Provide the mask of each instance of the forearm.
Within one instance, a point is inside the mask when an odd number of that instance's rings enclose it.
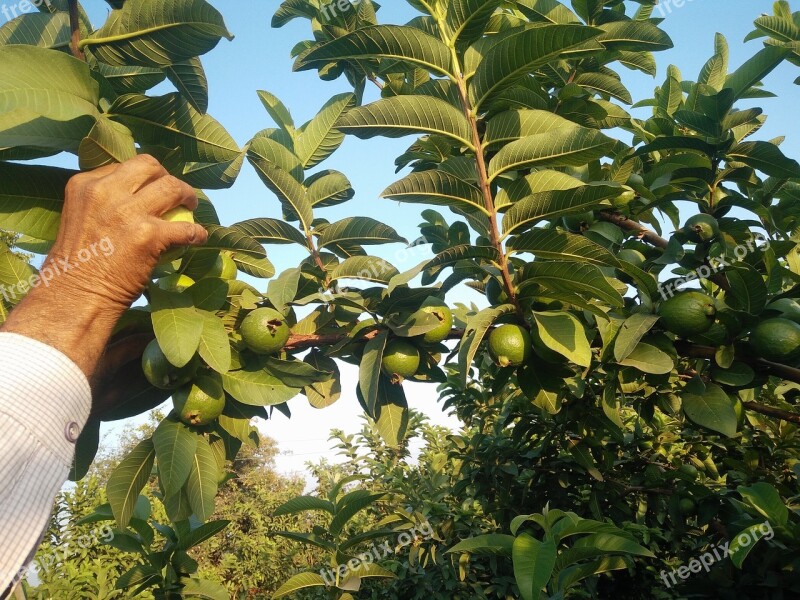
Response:
[[[72,277],[86,275],[79,273],[75,275],[62,274],[63,281],[56,278],[50,281],[48,285],[40,284],[33,289],[10,314],[0,331],[19,334],[42,342],[58,350],[72,360],[90,381],[94,375],[100,359],[122,309],[109,304],[104,304],[87,295],[81,296],[70,282]]]
[[[0,457],[0,476],[7,484],[0,492],[0,572],[0,598],[8,584],[16,577],[27,562],[47,524],[52,507],[52,499],[67,476],[74,451],[74,444],[88,417],[91,404],[90,390],[85,376],[68,357],[51,347],[33,339],[0,332]]]

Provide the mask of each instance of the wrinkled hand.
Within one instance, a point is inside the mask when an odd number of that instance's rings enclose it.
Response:
[[[141,295],[161,254],[169,247],[202,244],[208,238],[205,229],[197,224],[182,222],[168,222],[159,218],[163,213],[182,205],[193,211],[199,203],[193,188],[168,174],[155,158],[141,155],[120,165],[112,165],[73,177],[67,187],[61,223],[57,239],[43,269],[63,267],[62,292],[80,297],[83,303],[94,302],[119,316]]]
[[[10,314],[2,329],[36,339],[56,348],[69,357],[93,381],[101,358],[119,317],[143,291],[162,252],[170,247],[204,243],[208,235],[201,225],[183,222],[168,222],[159,216],[181,205],[193,210],[198,202],[195,192],[190,186],[169,175],[156,159],[143,154],[120,165],[112,165],[74,176],[67,185],[61,223],[56,241],[40,272],[40,281]]]

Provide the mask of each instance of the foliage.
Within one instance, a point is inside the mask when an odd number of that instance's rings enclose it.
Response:
[[[148,562],[149,554],[143,557],[137,553],[138,548],[129,538],[146,530],[145,521],[155,528],[151,544],[163,544],[168,539],[169,529],[160,523],[168,519],[161,503],[156,480],[152,477],[137,505],[140,517],[153,510],[149,518],[139,518],[135,531],[119,532],[111,523],[104,482],[126,455],[144,439],[149,438],[164,415],[155,410],[145,424],[126,431],[113,447],[104,447],[88,476],[75,484],[74,488],[59,495],[49,530],[34,559],[36,578],[28,580],[27,597],[32,598],[122,598],[153,598],[151,591],[131,589],[127,591],[115,587],[120,576],[134,569],[141,570]],[[218,531],[227,523],[226,536],[216,535],[201,542],[195,542],[194,547],[175,553],[182,564],[196,561],[199,575],[205,579],[226,585],[227,592],[219,597],[234,598],[263,597],[277,589],[282,579],[295,570],[314,564],[314,559],[303,553],[292,552],[289,544],[268,536],[273,529],[297,527],[299,523],[294,517],[272,518],[268,513],[303,490],[305,483],[301,478],[280,476],[275,470],[276,445],[270,438],[262,438],[260,446],[245,446],[233,464],[227,482],[221,487],[215,512],[216,525],[208,531]],[[109,544],[110,538],[118,536],[125,541]],[[188,522],[176,524],[184,532]],[[264,564],[271,565],[270,569],[263,569]]]
[[[19,162],[71,151],[85,170],[150,151],[186,182],[210,190],[231,186],[246,159],[281,205],[283,219],[262,218],[223,227],[205,196],[196,217],[209,229],[209,243],[154,273],[154,279],[177,271],[197,282],[184,292],[148,287],[148,311],[130,310],[117,333],[154,336],[169,362],[223,383],[226,412],[211,426],[189,427],[170,414],[128,454],[108,477],[107,498],[123,540],[151,541],[136,505],[154,467],[168,519],[165,552],[142,550],[163,590],[191,596],[187,575],[195,570],[180,546],[211,517],[224,468],[255,435],[249,423],[301,394],[320,409],[341,396],[337,360],[359,365],[357,400],[389,447],[402,447],[410,420],[401,379],[381,370],[386,345],[403,338],[420,349],[420,368],[409,380],[442,383],[443,398],[469,427],[448,452],[461,460],[453,497],[468,491],[490,534],[513,535],[523,514],[547,526],[518,534],[512,546],[513,574],[521,596],[592,594],[606,584],[648,595],[655,589],[653,561],[612,556],[563,559],[591,578],[573,589],[547,567],[560,540],[550,527],[587,523],[658,554],[686,558],[716,536],[731,540],[758,513],[774,525],[778,547],[765,553],[760,580],[747,570],[714,571],[714,589],[768,596],[797,585],[796,503],[798,470],[795,401],[800,375],[789,354],[784,365],[757,357],[747,340],[755,324],[784,312],[772,302],[798,298],[797,204],[800,164],[781,151],[781,140],[756,139],[766,117],[751,101],[771,97],[760,83],[784,60],[798,65],[799,17],[781,0],[771,16],[760,17],[750,38],[767,38],[751,59],[731,71],[726,40],[718,34],[712,55],[694,82],[672,65],[651,98],[635,103],[616,69],[620,66],[656,75],[655,53],[673,46],[653,15],[655,0],[573,0],[570,7],[555,0],[408,0],[422,14],[405,25],[379,25],[372,0],[325,5],[317,0],[285,0],[272,19],[277,28],[296,18],[309,19],[314,37],[294,47],[295,70],[316,70],[324,81],[345,77],[354,92],[336,95],[308,122],[297,127],[290,111],[272,93],[258,93],[275,127],[261,130],[242,149],[206,110],[208,92],[199,57],[230,36],[219,13],[203,0],[125,0],[97,30],[84,17],[74,26],[82,42],[69,52],[70,27],[63,0],[0,27],[0,175],[4,182],[0,227],[27,236],[30,251],[44,252],[54,238],[67,170]],[[447,207],[453,218],[426,208],[421,233],[436,256],[404,273],[366,248],[407,241],[393,227],[358,215],[330,223],[324,209],[353,200],[355,193],[345,174],[320,167],[347,136],[417,137],[395,165],[409,171],[382,194],[388,200]],[[707,332],[670,328],[657,306],[690,280],[709,296],[715,322]],[[265,305],[283,313],[293,334],[278,355],[257,355],[243,344],[239,328],[246,314]],[[490,307],[455,307],[457,349],[420,338],[441,324],[427,309],[461,283],[487,293]],[[517,367],[494,365],[484,343],[491,328],[510,322],[530,329],[534,358]],[[169,397],[140,379],[108,420],[140,414]],[[263,245],[299,244],[309,257],[277,276]],[[265,291],[249,283],[206,276],[223,250],[244,274],[270,281]],[[97,448],[96,422],[84,431],[76,460],[76,477],[86,472]],[[4,254],[0,283],[9,287],[28,280],[34,269]],[[707,215],[707,233],[684,227],[698,212]],[[161,97],[145,94],[166,78],[177,90]],[[487,576],[486,595],[514,594]],[[624,563],[630,570],[599,578],[592,574]],[[675,227],[669,239],[661,238],[663,220]],[[474,564],[464,560],[458,575],[465,580]],[[331,523],[327,543],[341,542]],[[628,111],[652,107],[647,119]],[[704,470],[699,480],[681,464]],[[474,536],[471,527],[447,535]]]

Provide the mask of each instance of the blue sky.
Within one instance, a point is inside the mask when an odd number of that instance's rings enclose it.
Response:
[[[243,2],[211,1],[222,12],[235,39],[231,42],[224,41],[203,59],[210,81],[210,111],[242,145],[257,131],[272,124],[255,93],[262,88],[280,97],[289,108],[298,124],[312,117],[331,95],[347,90],[345,82],[321,82],[314,72],[293,73],[289,50],[300,40],[309,37],[308,21],[298,20],[277,31],[269,23],[279,1]],[[695,79],[704,63],[712,55],[715,31],[727,36],[731,47],[731,66],[736,67],[760,49],[759,40],[743,44],[744,36],[752,30],[752,21],[761,13],[772,13],[772,0],[685,0],[680,8],[673,3],[666,3],[664,28],[674,40],[675,49],[658,54],[659,74],[656,79],[622,69],[623,77],[636,101],[650,96],[654,87],[662,82],[668,64],[677,65],[687,79]],[[340,207],[321,211],[319,215],[332,220],[352,215],[367,215],[388,223],[409,239],[417,237],[420,208],[379,199],[379,193],[395,179],[394,160],[414,139],[363,141],[349,137],[340,151],[322,167],[339,169],[348,175],[357,193],[354,200]],[[360,427],[358,406],[354,398],[355,370],[344,370],[344,396],[338,404],[323,411],[310,410],[302,397],[290,403],[296,417],[288,422],[282,417],[263,425],[263,432],[279,440],[283,449],[294,453],[279,460],[282,470],[299,470],[305,460],[315,460],[328,453],[327,432],[334,426],[353,432]],[[800,88],[792,84],[800,69],[786,63],[766,80],[766,86],[780,98],[758,101],[770,118],[758,137],[763,140],[786,134],[785,154],[800,157],[800,136],[795,125]],[[231,190],[210,193],[224,224],[259,216],[280,217],[279,204],[264,187],[248,164]],[[429,414],[438,422],[453,424],[438,412],[433,386],[411,385],[406,389],[412,406]],[[417,13],[402,0],[386,0],[378,16],[383,23],[404,23]],[[399,246],[382,249],[380,254],[404,271],[427,257],[419,251],[404,261],[398,262]],[[279,247],[267,250],[278,269],[296,265],[302,254]],[[99,0],[84,0],[96,25],[103,21],[107,6]],[[480,301],[479,295],[466,291],[457,294],[457,299]]]

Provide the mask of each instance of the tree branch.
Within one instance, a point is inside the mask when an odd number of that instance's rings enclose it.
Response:
[[[657,248],[666,249],[669,243],[665,238],[663,238],[637,221],[631,219],[617,212],[605,211],[601,211],[598,216],[603,220],[614,224],[624,230],[632,232],[640,239]]]
[[[664,250],[668,247],[669,241],[663,238],[637,221],[631,219],[617,212],[605,211],[601,211],[599,214],[600,219],[614,224],[626,231],[633,232],[637,238],[653,246]],[[708,279],[724,290],[730,291],[730,285],[724,273],[718,272],[711,275]]]
[[[85,61],[85,55],[79,47],[80,37],[80,20],[78,4],[78,0],[68,0],[71,35],[70,47],[72,55],[82,61]]]

